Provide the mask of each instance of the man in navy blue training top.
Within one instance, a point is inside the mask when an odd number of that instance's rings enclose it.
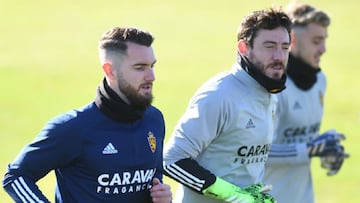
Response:
[[[98,88],[95,100],[82,108],[70,111],[49,121],[34,140],[23,149],[9,166],[3,181],[3,187],[15,202],[49,202],[35,183],[54,169],[57,180],[55,198],[56,203],[95,203],[99,202],[114,203],[145,203],[149,202],[160,203],[170,203],[172,195],[168,184],[162,184],[162,155],[165,132],[164,118],[161,112],[152,105],[152,88],[155,78],[154,73],[155,55],[151,45],[154,39],[151,34],[140,29],[132,27],[114,27],[105,33],[102,37],[99,44],[99,57],[105,76]]]

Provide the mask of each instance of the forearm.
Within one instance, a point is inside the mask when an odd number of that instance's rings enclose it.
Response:
[[[208,187],[215,182],[216,176],[206,169],[201,166],[194,160],[190,158],[186,158],[167,165],[165,161],[164,170],[164,174],[195,191],[201,194],[204,189]]]
[[[4,178],[3,182],[3,186],[4,190],[8,193],[15,202],[39,202],[46,203],[50,202],[43,194],[38,187],[35,182],[35,181],[23,176],[17,176],[10,174],[12,173],[7,173]]]
[[[217,199],[222,200],[226,202],[243,202],[254,203],[261,202],[272,203],[276,202],[271,195],[267,194],[263,185],[259,184],[250,185],[246,187],[242,188],[227,181],[221,178],[216,176],[206,169],[202,167],[193,159],[187,158],[165,166],[165,174],[186,186],[199,193],[208,197]]]
[[[309,163],[310,159],[308,153],[306,143],[297,143],[295,144],[272,144],[270,148],[270,151],[267,163],[270,164],[293,164],[293,165],[305,163]]]

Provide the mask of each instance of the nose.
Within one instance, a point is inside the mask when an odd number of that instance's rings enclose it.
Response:
[[[320,50],[321,55],[322,54],[326,52],[326,47],[325,43],[322,43],[319,50]]]
[[[151,81],[151,82],[155,80],[155,73],[153,68],[151,68],[153,67],[149,68],[146,74],[145,80],[147,81]]]
[[[289,53],[280,47],[276,49],[273,54],[273,59],[276,60],[284,60],[286,55],[287,54]]]

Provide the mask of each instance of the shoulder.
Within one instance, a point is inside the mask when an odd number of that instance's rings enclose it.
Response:
[[[76,122],[80,122],[80,121],[85,119],[90,118],[91,114],[96,114],[95,108],[96,110],[96,106],[93,102],[82,107],[76,109],[70,110],[64,113],[57,116],[50,120],[50,122],[54,123],[61,124]]]
[[[218,74],[212,77],[202,84],[196,92],[193,97],[193,99],[200,100],[204,100],[204,102],[211,102],[220,103],[228,101],[233,101],[234,99],[243,97],[248,94],[248,90],[245,85],[242,84],[242,81],[237,79],[231,71],[226,71]]]
[[[317,77],[318,81],[326,84],[327,81],[326,76],[322,71],[320,71],[317,73]]]
[[[148,115],[148,114],[150,115],[157,116],[161,116],[163,115],[160,109],[152,105],[150,106],[146,109],[145,114]]]
[[[100,117],[96,114],[99,114],[95,104],[91,103],[77,109],[74,109],[66,112],[62,114],[56,116],[48,121],[43,130],[44,131],[50,131],[54,134],[69,135],[74,133],[69,133],[72,132],[79,131],[84,128],[82,127],[88,127],[97,119]]]
[[[164,117],[161,111],[157,107],[153,106],[149,106],[146,110],[144,116],[144,117],[148,117],[152,119],[155,119],[159,121],[163,122],[164,118]]]
[[[234,89],[230,89],[230,87],[234,87],[239,85],[239,82],[231,71],[225,71],[220,73],[210,78],[200,86],[199,90],[223,90],[231,91]]]
[[[244,85],[232,74],[228,72],[224,72],[217,75],[211,78],[202,85],[191,98],[187,108],[188,115],[193,116],[198,114],[205,115],[216,118],[219,115],[227,115],[233,112],[238,112],[238,108],[245,108],[250,103],[246,102],[252,99],[254,93]]]

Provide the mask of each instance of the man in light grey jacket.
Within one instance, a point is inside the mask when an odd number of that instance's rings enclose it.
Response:
[[[244,18],[238,31],[238,42],[237,47],[238,59],[230,71],[218,75],[212,78],[200,87],[191,100],[185,113],[180,120],[165,148],[164,157],[164,164],[165,174],[181,183],[174,202],[214,203],[221,202],[242,202],[271,203],[276,202],[272,196],[266,193],[267,188],[261,183],[264,172],[264,166],[267,159],[273,134],[273,126],[274,114],[277,100],[275,94],[282,91],[285,87],[286,78],[285,74],[289,51],[291,22],[287,15],[281,10],[273,8],[254,12]]]

